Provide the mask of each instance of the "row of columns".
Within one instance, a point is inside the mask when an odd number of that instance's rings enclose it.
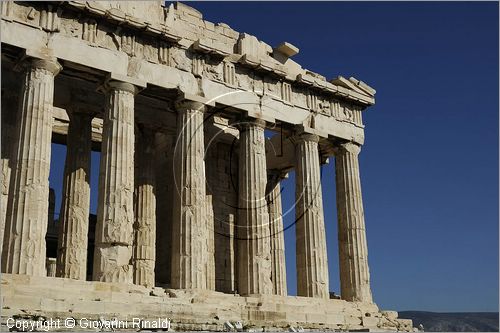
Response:
[[[139,90],[133,83],[109,79],[105,84],[106,102],[103,126],[98,198],[98,215],[95,239],[93,279],[97,281],[134,283],[149,286],[154,286],[156,223],[154,133],[143,127],[136,128],[134,121],[134,96]],[[55,59],[32,59],[25,63],[25,75],[17,121],[18,129],[15,144],[5,224],[6,237],[3,245],[2,272],[40,276],[45,275],[45,237],[47,222],[48,179],[50,164],[54,78],[62,68]],[[243,295],[260,294],[286,295],[286,279],[280,181],[283,175],[267,172],[264,131],[266,123],[262,120],[247,118],[238,125],[240,132],[239,165],[238,276],[238,292]],[[211,205],[205,192],[204,132],[203,125],[205,105],[197,101],[183,100],[175,105],[178,111],[177,134],[174,157],[173,235],[171,245],[171,288],[213,289],[213,253],[207,209]],[[295,139],[296,173],[296,206],[297,292],[299,296],[329,298],[327,253],[320,171],[318,136],[301,132]],[[91,114],[75,109],[68,112],[70,120],[68,134],[56,276],[85,280],[90,186]],[[336,170],[341,288],[342,299],[371,302],[366,240],[358,163],[359,146],[350,143],[339,146],[336,152]]]

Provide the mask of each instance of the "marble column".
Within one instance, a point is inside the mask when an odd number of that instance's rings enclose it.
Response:
[[[47,272],[46,276],[49,277],[56,277],[57,263],[57,259],[48,257],[47,259],[46,257],[46,272]]]
[[[174,186],[172,241],[171,287],[178,289],[207,289],[206,266],[207,251],[206,246],[207,225],[206,216],[206,186],[204,152],[204,129],[203,124],[205,107],[203,103],[185,100],[176,103],[178,113],[177,118],[177,138],[174,150]]]
[[[156,232],[156,204],[155,177],[154,158],[155,160],[154,132],[150,129],[143,127],[137,131],[135,158],[136,163],[135,174],[134,213],[135,211],[133,259],[133,267],[134,271],[133,278],[135,284],[151,287],[155,285],[155,254]]]
[[[133,223],[134,219],[133,204],[134,178],[134,95],[136,91],[136,87],[130,83],[118,81],[109,81],[105,84],[106,94],[106,103],[103,124],[99,181],[98,205],[93,270],[93,281],[133,283],[131,263],[133,238]]]
[[[269,219],[265,195],[267,179],[265,142],[264,132],[265,126],[265,121],[256,119],[248,119],[240,124],[239,169],[239,198],[238,245],[238,291],[240,295],[263,294],[272,294],[271,271],[270,238]]]
[[[282,211],[281,190],[281,185],[282,174],[278,171],[272,171],[268,173],[267,196],[266,194],[269,214],[270,239],[271,257],[271,278],[273,286],[273,294],[284,296],[287,296],[286,270],[284,236],[284,231]]]
[[[156,241],[155,282],[160,286],[165,286],[170,285],[171,271],[171,256],[172,228],[173,194],[175,186],[173,183],[173,147],[174,135],[167,135],[163,133],[156,133],[155,144],[155,160],[156,182],[155,195],[157,204],[156,207]]]
[[[86,280],[88,236],[90,201],[90,176],[92,120],[92,114],[77,111],[67,110],[70,121],[67,138],[67,148],[64,175],[61,211],[60,212],[56,276],[82,280]]]
[[[296,164],[296,254],[297,276],[297,295],[302,296],[320,298],[329,298],[329,284],[326,239],[323,211],[319,156],[318,145],[319,138],[315,135],[303,133],[296,138],[295,146]]]
[[[62,69],[55,59],[30,59],[24,63],[24,80],[20,97],[20,107],[17,117],[17,127],[12,167],[6,218],[5,233],[9,236],[4,240],[2,258],[2,272],[38,276],[46,276],[46,251],[45,236],[47,230],[50,159],[51,152],[52,114],[54,91],[54,77]]]
[[[0,185],[0,250],[2,249],[4,234],[8,200],[8,196],[11,176],[12,156],[15,138],[16,120],[18,105],[18,92],[6,91],[2,90],[1,131],[1,162]]]
[[[360,151],[360,147],[352,143],[348,143],[339,146],[335,154],[336,188],[338,223],[339,256],[340,270],[341,298],[348,301],[372,302],[372,296],[370,286],[370,277],[367,257],[368,255],[364,216],[360,179],[359,168],[358,155]]]
[[[213,201],[212,195],[206,194],[206,221],[207,225],[206,232],[207,232],[206,239],[207,252],[206,267],[207,289],[211,290],[215,290],[215,241],[214,218]]]

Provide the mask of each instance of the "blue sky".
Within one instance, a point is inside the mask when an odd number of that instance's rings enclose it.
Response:
[[[252,34],[273,46],[287,40],[300,48],[300,53],[293,58],[303,66],[331,78],[338,75],[353,76],[366,82],[377,90],[376,105],[366,111],[363,118],[366,128],[366,141],[360,156],[360,163],[366,220],[373,294],[376,302],[382,309],[445,311],[498,311],[498,201],[498,110],[499,71],[498,62],[498,3],[490,2],[384,2],[378,3],[356,2],[191,2],[209,21],[226,23],[236,30]],[[339,292],[336,222],[334,161],[322,168],[322,178],[331,290]],[[296,294],[294,228],[290,228],[285,234],[289,294]],[[54,145],[51,175],[51,186],[57,186],[62,176],[64,148]],[[283,206],[291,206],[294,200],[294,175],[283,183]],[[97,188],[98,155],[93,153],[92,188]],[[285,215],[285,224],[293,223],[294,215]],[[96,203],[93,197],[92,206],[95,212]]]

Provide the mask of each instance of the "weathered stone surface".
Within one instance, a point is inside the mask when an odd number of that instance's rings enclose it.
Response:
[[[341,331],[366,329],[362,322],[369,322],[371,330],[384,331],[412,331],[411,320],[388,318],[380,315],[379,310],[374,304],[299,297],[271,295],[263,295],[255,297],[240,297],[207,290],[175,290],[175,297],[168,297],[172,289],[150,288],[128,284],[91,282],[66,279],[36,278],[26,276],[2,274],[2,289],[3,307],[1,321],[3,326],[9,316],[30,314],[34,316],[42,314],[54,319],[67,317],[70,309],[72,318],[97,318],[126,320],[127,318],[138,317],[145,319],[172,318],[172,328],[177,331],[188,329],[224,331],[224,322],[240,323],[248,329],[258,330],[265,326],[268,331],[288,331],[289,326],[302,327],[307,330],[337,330]],[[112,299],[108,296],[112,293]]]
[[[173,213],[172,215],[174,185],[171,179],[174,179],[173,172],[173,144],[174,138],[163,133],[157,133],[155,140],[155,154],[156,188],[155,196],[158,203],[156,206],[156,252],[155,279],[159,285],[169,285],[171,276],[171,256],[172,234],[172,225]]]
[[[296,238],[297,294],[301,296],[324,298],[329,298],[329,288],[326,240],[323,212],[322,193],[318,142],[319,138],[315,135],[303,133],[296,138]]]
[[[207,184],[206,189],[208,194],[212,195],[212,204],[214,219],[215,282],[215,290],[233,294],[237,287],[236,264],[236,244],[235,225],[238,214],[238,156],[235,146],[237,140],[238,130],[228,125],[228,120],[218,116],[205,120],[205,135]]]
[[[206,221],[207,225],[206,230],[207,233],[205,237],[207,254],[206,259],[206,268],[207,290],[215,290],[215,245],[214,222],[214,216],[212,195],[206,195]]]
[[[56,277],[56,271],[57,259],[55,258],[48,258],[50,257],[46,258],[46,276],[49,277]]]
[[[134,223],[134,233],[133,256],[132,260],[134,273],[133,274],[133,281],[135,284],[142,285],[149,287],[154,287],[155,283],[154,269],[155,265],[156,222],[155,172],[154,165],[155,148],[154,145],[155,136],[151,129],[142,127],[137,131],[135,157],[135,180],[134,203],[135,222]]]
[[[267,181],[264,130],[265,122],[257,119],[246,119],[240,123],[239,172],[239,215],[237,235],[238,239],[238,291],[240,295],[261,294],[271,294],[273,290],[270,277],[271,277],[270,237],[269,220],[265,195]]]
[[[286,42],[274,48],[252,35],[238,33],[225,24],[206,22],[200,12],[179,2],[163,8],[160,3],[73,1],[56,3],[2,2],[2,74],[6,68],[10,76],[2,81],[2,129],[2,208],[7,199],[8,211],[0,211],[0,238],[6,220],[2,270],[9,272],[2,281],[2,300],[8,307],[6,315],[31,314],[56,317],[108,316],[127,317],[169,316],[175,318],[173,327],[178,330],[222,329],[227,320],[236,328],[285,329],[292,327],[321,330],[374,329],[411,330],[411,324],[388,312],[380,313],[371,297],[357,153],[364,140],[363,110],[374,103],[375,90],[356,78],[327,80],[290,59],[299,49]],[[319,164],[335,154],[336,159],[341,287],[343,300],[330,299]],[[286,273],[279,177],[267,177],[274,172],[296,170],[296,224],[298,297],[286,297]],[[58,258],[58,275],[71,278],[32,278],[54,274],[53,260],[45,260],[45,230],[48,224],[47,253],[53,251],[55,222],[47,201],[54,206],[55,198],[48,193],[51,133],[53,142],[68,145]],[[93,267],[93,282],[79,281],[85,279],[86,243],[89,187],[88,176],[90,148],[101,151],[98,209]],[[13,91],[18,74],[11,71],[27,59],[39,59],[27,63],[17,122],[12,119],[16,94],[6,93],[5,81]],[[96,116],[94,120],[73,119],[78,109]],[[280,132],[265,144],[264,129],[277,132],[280,125]],[[60,68],[55,59],[65,64],[64,75],[53,78]],[[19,126],[16,139],[9,131],[9,126]],[[288,139],[292,133],[303,133],[293,140]],[[107,83],[96,90],[97,81]]]
[[[111,81],[106,83],[107,100],[105,110],[103,130],[103,139],[100,165],[98,211],[95,241],[93,279],[98,281],[115,282],[132,282],[132,267],[130,263],[132,253],[134,216],[133,211],[134,165],[134,96],[136,89],[132,84],[118,81]]]
[[[204,144],[203,115],[205,106],[201,103],[184,100],[177,103],[178,114],[177,129],[177,138],[174,151],[174,170],[173,215],[171,283],[172,288],[193,288],[206,289],[207,285],[205,261],[207,257],[206,246],[207,225],[206,218],[206,188],[204,154]]]
[[[16,122],[18,125],[13,156],[12,171],[5,227],[5,233],[10,236],[3,242],[2,261],[2,272],[40,276],[46,276],[45,263],[45,235],[47,227],[48,201],[51,141],[52,123],[52,113],[54,90],[54,76],[61,70],[61,66],[53,59],[31,59],[24,63],[24,80],[21,93],[21,103]]]
[[[0,178],[0,249],[2,249],[4,236],[6,214],[7,212],[8,196],[10,183],[12,159],[13,150],[15,139],[16,121],[16,117],[18,109],[18,93],[12,91],[2,90],[1,134],[1,156],[0,165],[1,169]],[[2,80],[8,75],[3,71]],[[5,86],[2,82],[2,88]],[[5,6],[3,2],[1,6]]]
[[[87,267],[88,226],[90,203],[90,179],[91,145],[91,123],[93,115],[76,111],[68,111],[70,121],[68,130],[66,160],[64,174],[63,193],[61,209],[59,216],[59,226],[57,268],[56,276],[62,277],[85,280]]]
[[[381,311],[381,314],[391,320],[393,320],[397,319],[398,315],[398,312],[394,311]]]
[[[280,182],[282,177],[282,173],[274,170],[268,173],[267,196],[267,202],[269,214],[270,241],[271,259],[271,277],[273,288],[273,293],[277,295],[286,296],[287,294],[286,269],[285,252],[283,219]]]
[[[335,159],[337,201],[338,224],[339,253],[341,292],[342,299],[350,301],[372,302],[372,296],[370,286],[370,276],[367,258],[368,254],[360,178],[358,156],[361,147],[351,143],[339,145]]]

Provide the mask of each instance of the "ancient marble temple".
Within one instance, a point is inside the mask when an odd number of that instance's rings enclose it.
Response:
[[[372,299],[359,164],[358,159],[364,140],[363,112],[374,103],[375,90],[355,77],[328,79],[304,68],[292,59],[300,50],[288,42],[271,46],[251,35],[234,31],[227,24],[204,21],[201,13],[182,3],[73,1],[21,2],[1,2],[1,93],[1,235],[2,248],[1,323],[13,316],[56,318],[170,318],[173,329],[218,330],[237,328],[240,321],[245,329],[367,329],[412,330],[411,320],[398,319],[395,311],[380,311]],[[292,169],[295,175],[295,204],[297,296],[287,296],[283,214],[291,208],[282,206],[280,183]],[[51,149],[55,143],[66,145],[61,206],[55,222],[49,208]],[[334,204],[333,199],[323,197],[323,185],[336,187],[337,221],[324,219],[324,202]],[[100,152],[98,187],[90,189],[91,152]],[[327,243],[338,245],[339,267],[333,271],[328,269]],[[321,165],[335,160],[335,179],[321,180]],[[338,223],[338,239],[326,239],[325,224]],[[331,292],[329,275],[340,275],[340,297]],[[97,193],[97,216],[90,215],[91,193]]]

